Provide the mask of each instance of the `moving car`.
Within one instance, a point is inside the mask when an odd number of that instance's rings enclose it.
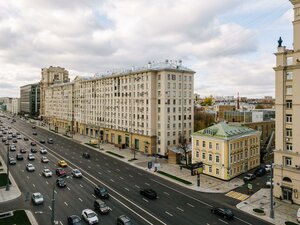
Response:
[[[82,221],[80,217],[76,215],[72,215],[67,218],[68,224],[69,225],[83,225]]]
[[[16,151],[16,146],[15,145],[11,145],[10,147],[10,151]]]
[[[32,202],[37,205],[42,204],[44,203],[44,199],[42,194],[38,192],[36,192],[32,194]]]
[[[57,168],[56,171],[56,175],[61,176],[65,176],[66,175],[66,171],[62,168]]]
[[[117,220],[117,225],[133,225],[133,223],[129,217],[125,215],[122,215],[118,217]]]
[[[50,160],[46,157],[44,155],[41,159],[41,162],[44,163],[48,163],[49,161]]]
[[[67,167],[68,165],[65,160],[59,160],[58,162],[58,166],[63,167]]]
[[[35,127],[33,124],[32,129],[36,129],[36,125]]]
[[[95,210],[100,212],[102,214],[108,214],[111,209],[106,205],[106,203],[99,199],[96,199],[94,202],[94,206]]]
[[[249,173],[243,178],[244,182],[247,182],[255,179],[257,177],[253,174]]]
[[[24,139],[23,137],[24,141],[28,141],[29,140],[28,137],[24,137]]]
[[[73,169],[72,172],[73,177],[80,178],[82,177],[82,174],[79,169]]]
[[[232,219],[234,218],[234,214],[233,213],[230,209],[226,208],[214,207],[211,209],[211,213],[215,214],[227,219]]]
[[[33,148],[31,148],[31,153],[37,153],[37,149]]]
[[[51,170],[46,168],[46,169],[43,170],[42,173],[45,177],[52,177],[53,174]]]
[[[12,157],[10,157],[9,160],[9,164],[11,165],[15,165],[16,164],[16,160]]]
[[[36,133],[35,131],[31,134],[36,135],[37,135],[37,131]]]
[[[36,146],[36,142],[34,141],[32,141],[31,144],[31,146]]]
[[[157,194],[153,189],[147,188],[146,189],[142,189],[140,190],[140,194],[150,199],[155,199],[157,198]]]
[[[62,178],[58,178],[56,181],[57,186],[60,187],[65,187],[66,185],[66,183],[64,179]]]
[[[49,138],[47,142],[47,143],[52,144],[53,144],[53,139],[51,138]]]
[[[267,172],[265,168],[263,167],[259,167],[259,168],[255,170],[254,174],[258,177],[265,175]]]
[[[265,170],[268,172],[270,172],[272,168],[272,165],[268,164],[266,165],[265,166]]]
[[[30,163],[26,165],[26,170],[30,172],[36,171],[35,170],[35,166],[34,168],[33,164],[30,164]]]
[[[102,198],[103,199],[108,199],[109,197],[109,196],[108,192],[106,188],[100,186],[96,186],[94,189],[94,194],[98,197]]]
[[[24,159],[22,154],[17,154],[16,157],[17,160],[23,160]]]
[[[47,154],[47,150],[45,148],[41,148],[40,151],[41,154]]]
[[[21,148],[20,151],[20,153],[26,153],[27,152],[25,148]]]
[[[35,160],[35,156],[31,153],[29,153],[27,158],[29,159],[27,160]]]
[[[45,144],[45,140],[40,140],[41,145],[42,144]]]
[[[82,212],[82,216],[85,221],[88,222],[89,225],[95,224],[98,223],[98,217],[97,215],[93,210],[89,209],[84,209]]]
[[[85,158],[89,159],[90,158],[90,154],[88,152],[84,152],[82,155],[83,158]]]

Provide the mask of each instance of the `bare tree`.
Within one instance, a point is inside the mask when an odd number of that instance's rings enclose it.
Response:
[[[182,149],[184,153],[185,158],[186,166],[188,166],[187,158],[188,144],[186,136],[185,138],[181,133],[179,136],[179,141],[178,148]]]

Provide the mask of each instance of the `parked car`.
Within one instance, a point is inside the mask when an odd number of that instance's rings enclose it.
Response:
[[[36,129],[36,125],[35,127],[33,124],[32,129]]]
[[[150,199],[155,199],[157,198],[157,194],[153,189],[147,188],[146,189],[142,189],[140,190],[140,194]]]
[[[68,165],[66,161],[64,160],[59,160],[58,162],[58,166],[63,167],[67,167]]]
[[[244,182],[250,181],[255,179],[257,177],[253,174],[249,173],[243,178]]]
[[[297,221],[300,222],[300,208],[298,208],[297,215]]]
[[[94,202],[94,209],[102,214],[108,214],[111,209],[101,200],[100,199],[96,199]]]
[[[17,160],[23,160],[24,158],[22,154],[17,154],[16,157]]]
[[[82,177],[82,174],[79,169],[73,169],[72,172],[73,177],[80,178]]]
[[[53,139],[51,138],[49,138],[47,142],[47,143],[52,144],[53,144]]]
[[[11,145],[10,147],[10,151],[16,151],[16,146],[15,145]]]
[[[36,146],[36,142],[34,141],[32,141],[31,144],[31,146]]]
[[[125,215],[122,215],[118,217],[117,220],[117,225],[133,225],[133,223],[129,217]]]
[[[37,132],[35,131],[31,134],[36,135],[37,135]]]
[[[21,148],[20,151],[20,153],[26,153],[27,152],[25,148]]]
[[[106,188],[100,186],[96,186],[94,189],[94,194],[98,197],[102,198],[103,199],[108,199],[109,197],[109,196],[108,192]]]
[[[61,176],[65,176],[66,175],[66,171],[62,168],[57,168],[56,171],[56,175]]]
[[[28,141],[29,140],[28,137],[24,137],[23,139],[24,141]]]
[[[215,207],[211,209],[211,213],[215,214],[227,219],[232,219],[234,218],[234,214],[233,213],[230,209],[226,208]]]
[[[44,163],[48,163],[49,161],[50,160],[46,157],[44,155],[41,159],[41,162]]]
[[[268,164],[264,166],[266,167],[265,168],[266,172],[270,172],[272,168],[272,165]]]
[[[97,215],[93,210],[89,209],[84,209],[82,212],[82,216],[85,221],[88,222],[89,225],[95,224],[98,223],[98,217]]]
[[[37,149],[33,148],[31,148],[31,153],[37,153]]]
[[[42,144],[45,144],[45,140],[40,140],[41,145]]]
[[[46,168],[46,169],[43,170],[42,173],[45,177],[52,177],[53,174],[51,170]]]
[[[42,204],[44,203],[44,199],[42,194],[38,192],[36,192],[32,194],[32,202],[37,205]]]
[[[60,187],[65,187],[66,185],[66,183],[64,179],[62,178],[58,178],[56,181],[57,186]]]
[[[72,215],[67,218],[68,224],[69,225],[83,225],[82,221],[80,217],[76,215]]]
[[[30,163],[26,165],[26,170],[30,172],[36,171],[35,170],[35,166],[34,168],[33,164],[30,164]]]
[[[263,167],[259,167],[259,168],[255,170],[254,174],[258,177],[265,175],[267,172],[265,168]]]

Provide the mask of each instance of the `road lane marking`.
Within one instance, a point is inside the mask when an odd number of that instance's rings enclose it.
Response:
[[[93,194],[91,195],[95,198],[98,198]]]
[[[35,187],[35,184],[32,184],[33,187]]]
[[[135,187],[140,188],[138,185],[135,185]]]
[[[223,220],[219,219],[218,220],[226,224],[227,224],[229,223]]]
[[[129,173],[129,177],[133,178],[134,177],[130,174]]]
[[[55,194],[57,194],[57,192],[58,191],[54,190]]]
[[[167,213],[168,215],[173,217],[173,215],[167,211],[165,211],[166,215]]]
[[[67,188],[70,192],[71,189],[68,187]]]
[[[179,210],[183,212],[184,212],[184,210],[178,207],[175,208]]]
[[[166,192],[162,192],[165,194],[169,196],[170,194]]]
[[[52,211],[52,210],[51,206],[48,206],[51,211]]]
[[[60,221],[59,221],[61,225],[62,225],[64,224]]]
[[[249,225],[253,225],[252,224],[248,222],[243,220],[238,217],[235,216],[234,218],[240,220],[240,221],[245,223]]]
[[[130,191],[128,188],[124,187],[125,190]]]
[[[91,169],[91,166],[88,166],[89,169]]]
[[[27,179],[29,179],[29,176],[27,176]]]
[[[148,186],[150,186],[150,184],[148,183],[144,183]]]
[[[112,182],[114,182],[114,180],[112,179],[109,180]]]
[[[106,171],[109,173],[111,173],[111,171],[109,170]]]
[[[81,184],[78,185],[82,188],[83,188],[83,185]]]
[[[49,184],[48,180],[47,182],[46,180],[46,184]]]
[[[97,163],[97,167],[100,167],[99,163],[98,165]]]
[[[190,206],[190,207],[194,207],[195,206],[189,203],[186,204]]]
[[[124,180],[123,176],[122,178],[121,176],[120,179]]]
[[[78,200],[82,202],[83,200],[81,198],[77,198],[80,199]]]
[[[64,202],[65,205],[68,206],[67,202]]]
[[[100,172],[97,173],[100,175],[102,175],[102,173]]]
[[[143,198],[144,201],[149,202],[147,199]]]

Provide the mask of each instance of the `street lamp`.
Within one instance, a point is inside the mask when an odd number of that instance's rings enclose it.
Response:
[[[54,225],[55,211],[55,183],[53,183],[53,193],[51,201],[52,201],[52,207],[51,220],[51,224]]]
[[[9,145],[10,147],[9,142],[8,140],[7,153],[7,180],[6,187],[6,191],[9,191],[10,190],[9,179],[9,170],[10,166],[9,161],[9,147],[10,149]]]
[[[271,203],[270,208],[270,218],[274,219],[274,209],[273,194],[273,162],[271,165],[270,178],[271,176],[270,181],[271,181],[270,194],[270,205]]]

